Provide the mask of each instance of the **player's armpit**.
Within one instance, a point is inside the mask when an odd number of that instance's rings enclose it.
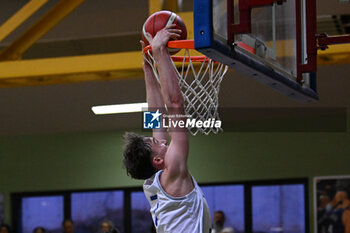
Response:
[[[188,151],[189,145],[187,136],[182,137],[178,135],[175,140],[172,140],[165,156],[165,168],[163,173],[161,177],[161,184],[164,188],[165,192],[172,196],[179,197],[185,196],[193,190],[194,184],[187,165]]]

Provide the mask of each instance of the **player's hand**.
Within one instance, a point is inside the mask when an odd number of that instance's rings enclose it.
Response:
[[[176,29],[176,24],[172,24],[158,31],[154,38],[150,35],[152,34],[147,33],[148,39],[149,37],[149,42],[151,46],[153,54],[154,53],[156,53],[162,49],[166,48],[167,44],[170,39],[174,39],[175,40],[179,38],[182,31],[180,29]]]

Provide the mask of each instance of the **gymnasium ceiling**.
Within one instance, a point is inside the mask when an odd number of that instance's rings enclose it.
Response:
[[[19,135],[29,135],[112,130],[132,128],[140,128],[141,114],[126,114],[95,116],[91,111],[91,107],[95,105],[141,102],[145,101],[145,93],[140,64],[135,64],[137,60],[129,60],[134,66],[121,72],[100,72],[67,76],[60,74],[53,81],[44,76],[26,80],[23,70],[23,80],[12,82],[0,82],[0,136]],[[121,53],[133,52],[139,54],[139,43],[141,27],[143,23],[148,16],[149,4],[147,0],[87,0],[58,24],[25,52],[22,57],[22,61],[30,61],[34,59],[53,58],[61,58],[69,56],[82,56],[96,54],[118,54],[107,58],[112,60],[114,65],[125,62]],[[287,98],[233,71],[229,72],[224,79],[220,95],[220,105],[227,107],[309,107],[350,107],[350,62],[340,62],[343,64],[333,64],[318,66],[318,85],[320,101],[309,105],[301,104]],[[331,34],[349,33],[349,26],[350,4],[340,4],[338,0],[317,0],[318,8],[318,26],[320,30],[325,30]],[[0,47],[3,51],[46,12],[60,1],[50,0],[36,13],[0,43]],[[28,2],[24,0],[0,0],[0,24],[2,24]],[[44,70],[61,71],[53,62],[41,64]],[[182,11],[192,11],[192,3],[188,0],[183,0]],[[75,66],[79,66],[79,60],[75,60]],[[11,63],[18,67],[23,67],[18,63]],[[0,67],[4,69],[1,65],[6,63],[0,61]]]

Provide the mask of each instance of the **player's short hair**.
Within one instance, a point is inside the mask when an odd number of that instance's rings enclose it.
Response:
[[[145,137],[134,133],[126,132],[123,137],[125,141],[123,157],[123,163],[128,175],[135,179],[146,179],[150,178],[154,174],[158,171],[153,167],[151,160],[152,156],[151,143],[144,141]]]

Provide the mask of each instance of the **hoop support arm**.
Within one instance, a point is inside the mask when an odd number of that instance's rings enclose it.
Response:
[[[317,45],[318,45],[317,49],[324,50],[328,49],[329,48],[328,45],[341,44],[350,43],[350,35],[333,36],[329,36],[325,33],[320,34],[316,35],[317,41]]]
[[[239,2],[240,22],[239,24],[235,24],[234,21],[234,5],[233,0],[227,0],[227,12],[229,12],[227,16],[228,24],[228,44],[231,46],[234,40],[234,34],[238,34],[249,33],[251,32],[251,12],[252,8],[260,7],[265,6],[271,5],[275,3],[281,4],[287,0],[239,0]]]

